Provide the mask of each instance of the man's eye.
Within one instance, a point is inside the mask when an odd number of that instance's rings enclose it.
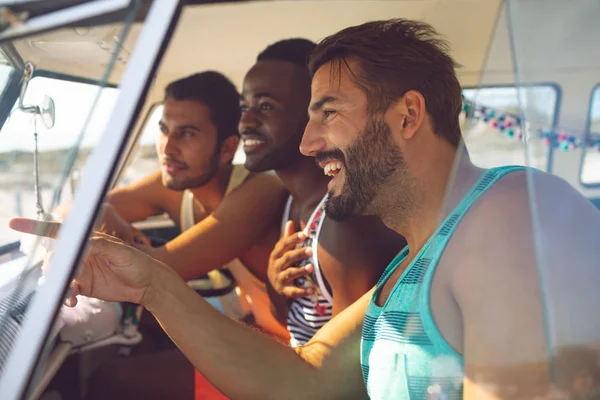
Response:
[[[331,109],[326,109],[323,111],[323,115],[324,114],[326,118],[331,116],[331,115],[335,114],[336,111]]]
[[[259,105],[261,110],[272,110],[273,108],[273,107],[270,103],[262,102],[264,103],[260,103],[260,105]]]
[[[180,135],[183,137],[189,137],[193,136],[193,132],[189,131],[182,131]]]
[[[249,108],[248,105],[242,104],[239,107],[240,111],[243,112],[247,112]]]

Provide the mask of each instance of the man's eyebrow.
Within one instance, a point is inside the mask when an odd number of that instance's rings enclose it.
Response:
[[[202,130],[198,127],[192,124],[185,124],[177,126],[178,131],[179,130],[194,130],[198,131]]]
[[[256,93],[251,96],[255,99],[259,99],[265,97],[273,99],[277,99],[273,95],[267,92],[259,92],[261,93]],[[240,96],[240,100],[245,100],[245,97],[248,95],[244,93],[243,92]]]
[[[322,108],[325,104],[335,102],[339,101],[338,100],[338,99],[332,96],[326,96],[310,105],[310,111],[315,112]]]

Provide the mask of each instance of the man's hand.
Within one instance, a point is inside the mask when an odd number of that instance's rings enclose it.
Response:
[[[270,256],[267,274],[270,282],[273,288],[279,295],[291,298],[295,298],[307,296],[312,294],[314,289],[310,288],[300,288],[294,285],[294,280],[301,277],[308,275],[312,272],[314,267],[311,263],[301,267],[293,267],[294,264],[307,258],[312,255],[312,249],[309,247],[295,249],[295,246],[305,240],[306,236],[303,232],[298,232],[294,233],[295,228],[292,221],[287,221],[284,234],[275,246]]]
[[[151,244],[150,240],[141,232],[129,224],[126,220],[122,218],[112,205],[105,203],[102,208],[103,216],[100,224],[99,231],[118,238],[122,240],[126,243],[132,245],[150,246]]]
[[[107,301],[128,302],[147,305],[151,298],[152,286],[154,282],[160,282],[164,274],[177,275],[165,265],[142,252],[129,246],[122,241],[106,234],[96,232],[88,241],[87,252],[78,276],[74,279],[71,285],[71,292],[66,302],[68,306],[75,306],[77,302],[75,295],[82,295]],[[16,218],[9,221],[9,226],[14,230],[35,235],[55,238],[62,224],[55,222],[45,222],[22,218]],[[159,279],[156,274],[161,275]]]

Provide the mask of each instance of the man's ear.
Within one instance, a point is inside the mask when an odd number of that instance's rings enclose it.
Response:
[[[404,140],[410,140],[422,125],[426,116],[425,100],[422,94],[416,91],[412,90],[406,92],[403,96],[391,105],[386,113],[386,120],[395,131],[401,132],[400,134]]]
[[[225,139],[221,145],[220,156],[220,163],[226,163],[230,162],[233,158],[238,147],[239,141],[239,137],[236,135],[232,135]]]

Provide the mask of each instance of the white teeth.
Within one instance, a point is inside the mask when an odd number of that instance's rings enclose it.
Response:
[[[342,163],[340,162],[330,162],[325,165],[323,169],[326,176],[333,176],[338,173],[341,169],[342,167]]]
[[[259,145],[264,143],[264,141],[253,139],[244,139],[243,142],[245,146],[252,146]]]

